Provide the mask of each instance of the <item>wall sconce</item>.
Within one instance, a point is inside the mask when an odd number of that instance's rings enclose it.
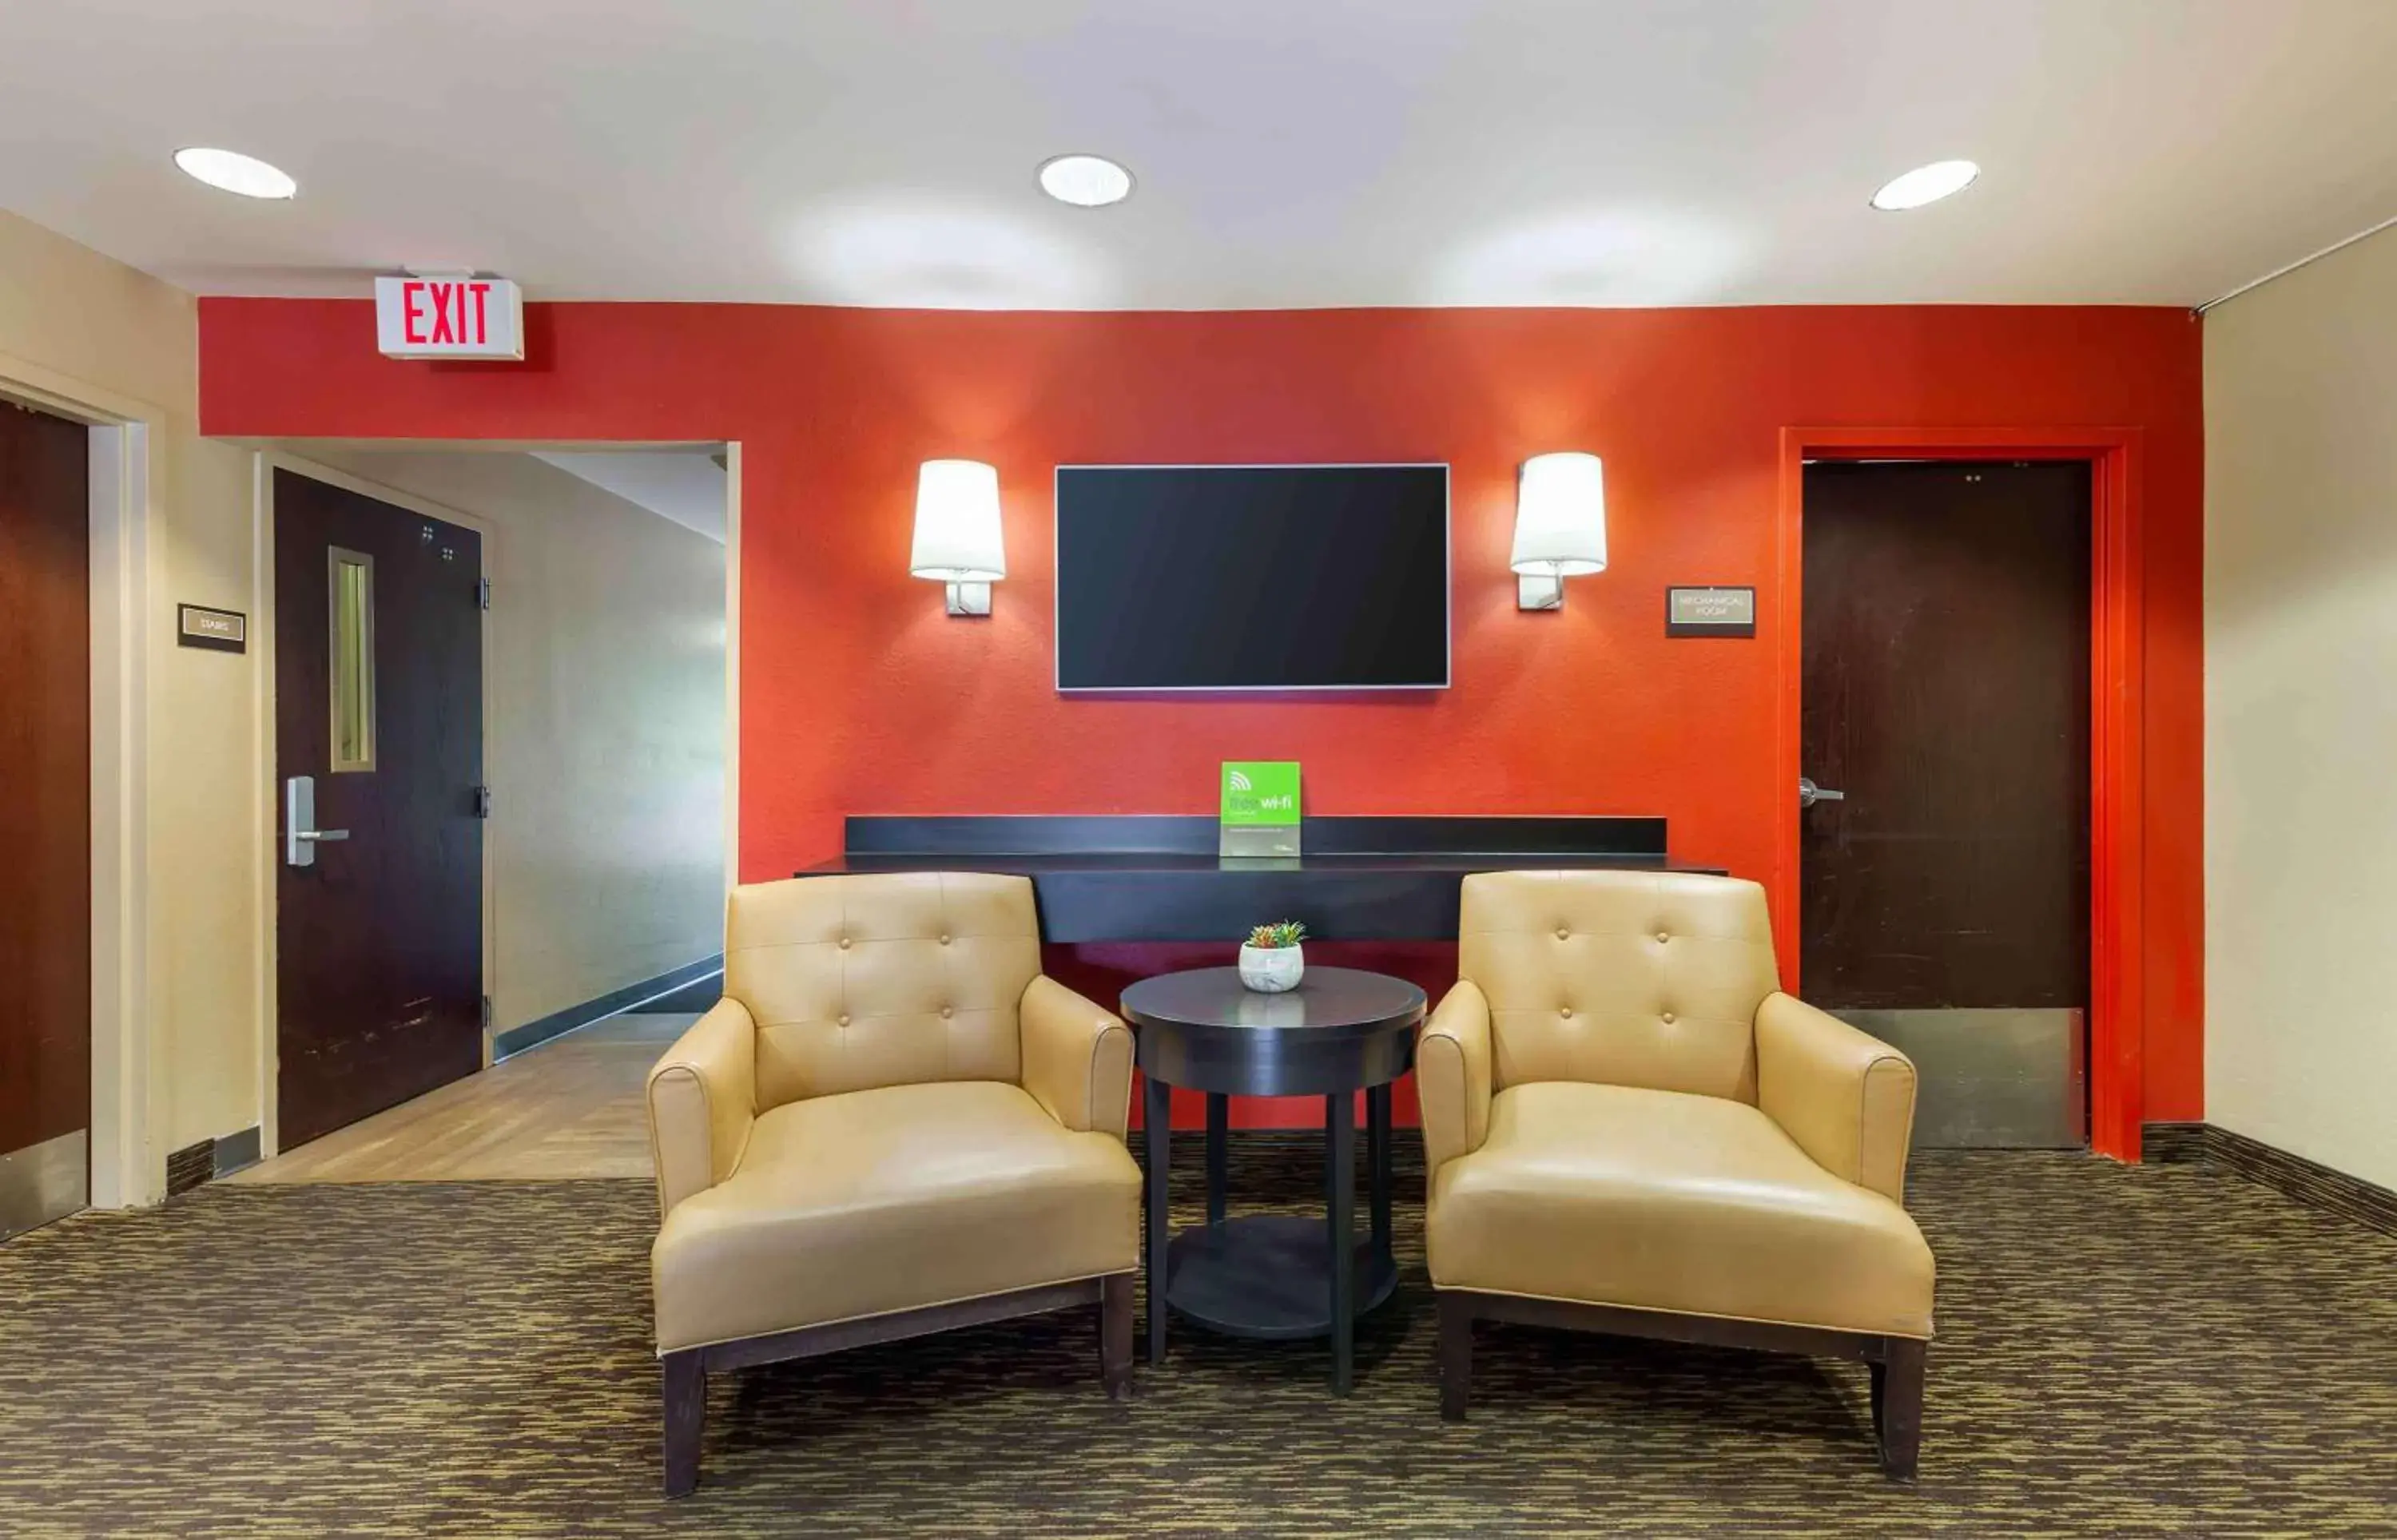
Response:
[[[1539,454],[1525,460],[1520,470],[1518,505],[1510,565],[1519,576],[1519,609],[1554,610],[1562,608],[1564,578],[1602,572],[1608,564],[1602,465],[1599,457],[1585,452]]]
[[[991,612],[991,584],[1006,576],[997,471],[990,464],[964,459],[938,459],[923,462],[919,471],[910,567],[913,577],[945,583],[947,615],[987,617]]]

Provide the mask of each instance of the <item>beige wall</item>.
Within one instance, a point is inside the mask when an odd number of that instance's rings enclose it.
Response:
[[[2357,244],[2216,309],[2204,323],[2207,460],[2205,635],[2207,1117],[2210,1122],[2384,1186],[2397,1188],[2397,231]]]
[[[261,834],[249,791],[256,720],[247,658],[174,645],[173,607],[178,600],[253,611],[249,455],[196,436],[195,302],[185,293],[7,213],[0,212],[0,389],[33,392],[157,425],[149,446],[150,510],[141,607],[149,627],[145,829],[149,880],[146,990],[149,1139],[141,1160],[162,1183],[166,1151],[255,1124],[257,979],[253,940],[260,915],[249,855]]]
[[[526,457],[414,456],[378,469],[493,522],[492,572],[503,597],[494,615],[489,770],[502,810],[495,826],[497,1016],[503,1029],[717,950],[723,880],[725,548]],[[141,1099],[131,1109],[126,1177],[100,1199],[142,1201],[161,1195],[168,1151],[261,1123],[260,939],[270,912],[261,854],[270,837],[255,653],[236,656],[175,645],[174,604],[185,601],[257,614],[253,452],[197,435],[195,304],[191,295],[0,211],[0,392],[100,418],[146,424],[144,539],[130,578],[145,641],[137,662],[144,703],[131,724],[139,807],[142,976],[135,1011]]]
[[[367,451],[292,445],[304,458],[477,517],[489,525],[486,565],[496,593],[488,633],[486,754],[495,809],[492,826],[495,1026],[502,1031],[721,951],[724,884],[726,547],[527,454],[477,452]]]

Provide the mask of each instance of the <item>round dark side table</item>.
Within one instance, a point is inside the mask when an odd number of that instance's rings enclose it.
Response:
[[[1346,1396],[1354,1385],[1354,1317],[1387,1299],[1397,1284],[1390,1232],[1391,1083],[1412,1065],[1415,1029],[1426,1012],[1424,991],[1401,979],[1358,970],[1310,966],[1298,989],[1274,995],[1246,989],[1233,967],[1163,975],[1133,984],[1121,996],[1122,1014],[1136,1028],[1137,1061],[1145,1078],[1147,1327],[1149,1362],[1164,1361],[1168,1309],[1228,1334],[1267,1339],[1332,1338],[1332,1390]],[[1225,1217],[1226,1143],[1230,1095],[1322,1095],[1326,1110],[1326,1221],[1280,1215]],[[1207,1099],[1207,1224],[1169,1238],[1170,1096],[1176,1086],[1205,1092]],[[1354,1094],[1367,1092],[1372,1229],[1361,1246],[1354,1237]]]

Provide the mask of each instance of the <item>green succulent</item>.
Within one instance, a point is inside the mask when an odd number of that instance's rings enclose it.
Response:
[[[1297,921],[1285,920],[1255,926],[1250,934],[1246,944],[1256,949],[1283,949],[1297,946],[1305,939],[1306,933],[1305,925]]]

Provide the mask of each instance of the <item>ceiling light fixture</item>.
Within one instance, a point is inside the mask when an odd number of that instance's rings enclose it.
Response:
[[[1096,155],[1073,153],[1052,157],[1039,166],[1037,176],[1043,190],[1051,196],[1062,202],[1083,207],[1101,207],[1123,201],[1132,191],[1133,178],[1128,169],[1117,162]]]
[[[1872,207],[1887,211],[1910,210],[1944,199],[1967,188],[1977,179],[1981,168],[1971,160],[1952,159],[1929,164],[1898,176],[1881,186],[1870,198]]]
[[[282,170],[267,163],[238,153],[217,148],[191,147],[177,151],[173,160],[182,171],[208,186],[235,194],[259,199],[290,199],[296,195],[297,182]]]

